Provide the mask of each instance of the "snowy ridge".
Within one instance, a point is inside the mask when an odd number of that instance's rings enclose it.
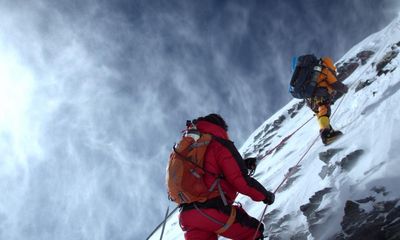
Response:
[[[400,18],[396,18],[388,27],[370,36],[355,46],[337,62],[339,78],[350,87],[349,92],[332,106],[332,127],[343,131],[344,135],[337,141],[325,147],[319,138],[287,181],[277,193],[275,203],[268,207],[264,222],[268,239],[400,239],[400,131],[398,125],[400,121],[400,114],[398,105],[400,101],[400,59],[398,55],[400,51]],[[305,106],[303,101],[293,100],[261,125],[248,139],[240,149],[243,157],[260,157],[278,144],[295,130],[312,117],[312,112]],[[318,136],[318,123],[313,119],[289,139],[282,147],[259,161],[255,177],[269,190],[274,191],[291,167],[295,166],[305,152]],[[183,239],[183,234],[179,226],[177,212],[167,220],[163,239]],[[239,195],[237,199],[252,216],[259,218],[265,205],[251,201],[247,196]],[[150,238],[159,240],[161,229]]]

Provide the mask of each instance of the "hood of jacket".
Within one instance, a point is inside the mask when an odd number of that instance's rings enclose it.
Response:
[[[221,127],[213,123],[209,122],[205,120],[201,120],[196,123],[196,125],[197,129],[202,133],[207,133],[223,139],[229,140],[229,137],[227,131],[226,131]]]

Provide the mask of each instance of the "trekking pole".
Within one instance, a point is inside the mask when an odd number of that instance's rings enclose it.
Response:
[[[178,208],[177,206],[176,208],[169,213],[165,218],[164,221],[159,224],[149,235],[146,239],[147,240],[149,240],[156,231],[164,224],[165,224],[168,219]]]
[[[168,221],[166,221],[168,217],[169,209],[169,205],[168,205],[164,220],[164,222],[162,228],[161,234],[160,236],[160,240],[162,240],[165,228],[166,222]]]

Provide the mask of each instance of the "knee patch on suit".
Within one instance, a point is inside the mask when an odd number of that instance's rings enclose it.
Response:
[[[323,117],[318,117],[318,121],[320,128],[321,129],[325,129],[330,127],[330,121],[328,117],[326,116],[321,116]]]
[[[325,105],[320,105],[318,108],[318,112],[317,116],[320,117],[325,116],[329,116],[329,110],[327,106]]]

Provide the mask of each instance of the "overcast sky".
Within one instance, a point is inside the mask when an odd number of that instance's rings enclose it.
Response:
[[[359,0],[323,1],[319,0],[289,1],[198,1],[194,0],[136,1],[64,0],[10,1],[0,0],[0,154],[0,239],[144,239],[161,220],[168,204],[164,186],[165,168],[171,146],[178,140],[186,120],[214,112],[220,113],[228,123],[232,140],[240,147],[252,131],[291,99],[287,92],[291,57],[306,53],[331,56],[336,61],[356,43],[387,25],[398,14],[397,0]]]

